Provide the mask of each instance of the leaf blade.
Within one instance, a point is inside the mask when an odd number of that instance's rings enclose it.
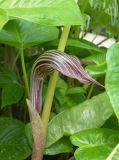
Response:
[[[103,125],[106,119],[107,119],[111,116],[113,111],[112,110],[110,102],[108,97],[106,93],[104,93],[94,97],[93,98],[82,103],[77,106],[63,112],[54,117],[49,123],[47,138],[46,147],[47,147],[54,143],[64,135],[71,135],[81,130],[92,128],[97,128]]]
[[[3,118],[0,118],[0,149],[0,157],[2,160],[6,160],[10,159],[14,160],[18,159],[17,160],[25,159],[31,154],[31,150],[28,145],[24,130],[25,125],[21,122],[17,120],[9,118],[1,117]]]
[[[12,3],[8,0],[1,0],[0,3],[0,8],[5,9],[8,13],[9,17],[15,18],[19,18],[37,23],[44,25],[60,26],[63,25],[80,25],[84,24],[84,20],[78,7],[74,0],[67,1],[63,0],[41,0],[35,0],[29,1],[25,0],[21,2],[16,0],[12,1]]]
[[[107,65],[107,70],[105,84],[108,96],[109,96],[110,100],[111,103],[115,113],[119,121],[119,103],[118,99],[119,95],[119,80],[118,82],[119,76],[119,64],[118,59],[119,43],[115,43],[117,44],[112,45],[112,47],[110,47],[107,53],[106,59]]]
[[[41,25],[30,22],[29,22],[22,20],[10,20],[0,32],[0,42],[6,44],[17,47],[18,48],[28,48],[42,43],[56,39],[57,39],[59,31],[58,30],[56,27],[49,26],[41,26]]]

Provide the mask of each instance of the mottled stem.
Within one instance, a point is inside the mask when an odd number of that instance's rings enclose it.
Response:
[[[27,104],[29,112],[30,119],[32,127],[33,138],[34,140],[32,154],[32,159],[30,160],[42,160],[43,156],[43,152],[45,143],[45,136],[46,138],[45,133],[46,133],[41,119],[38,113],[34,108],[31,103],[30,100],[27,99],[26,102],[27,100]]]

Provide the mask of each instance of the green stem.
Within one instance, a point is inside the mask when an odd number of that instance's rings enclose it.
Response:
[[[29,89],[28,78],[27,77],[25,64],[24,57],[23,47],[22,49],[21,47],[20,52],[21,58],[21,62],[23,74],[24,81],[25,85],[26,91],[27,96],[29,97],[29,92],[30,94]]]
[[[92,92],[94,88],[94,83],[92,84],[91,85],[87,98],[88,100],[91,96]]]
[[[15,66],[20,55],[20,52],[18,52],[13,62],[12,66],[12,70],[14,70]]]
[[[51,110],[52,103],[54,95],[56,84],[58,77],[58,72],[56,71],[54,71],[50,78],[47,91],[44,104],[42,115],[42,120],[46,131],[47,133],[47,128],[50,114]],[[70,30],[70,26],[65,26],[61,35],[60,42],[59,40],[58,50],[63,51],[64,51],[66,44],[68,36]]]
[[[74,36],[75,39],[79,39],[80,30],[80,26],[76,26]]]

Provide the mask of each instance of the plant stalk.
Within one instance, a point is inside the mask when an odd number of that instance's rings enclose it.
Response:
[[[43,109],[42,114],[42,119],[46,132],[47,132],[48,123],[51,110],[51,108],[53,100],[55,90],[56,84],[58,77],[58,71],[54,71],[50,78],[47,91],[46,95]],[[59,50],[63,52],[65,48],[68,37],[69,32],[70,30],[70,26],[65,26],[61,35],[60,42],[59,40],[58,50]]]
[[[94,84],[95,83],[91,84],[91,86],[89,90],[88,97],[87,95],[87,99],[91,98],[91,95],[94,88]]]
[[[14,59],[13,63],[11,68],[13,69],[11,70],[14,70],[18,59],[20,55],[20,53],[19,51]]]
[[[23,47],[22,49],[21,47],[20,52],[21,58],[21,62],[23,74],[24,82],[25,84],[26,94],[28,98],[30,93],[29,89],[28,78],[27,77],[25,64],[24,57]]]

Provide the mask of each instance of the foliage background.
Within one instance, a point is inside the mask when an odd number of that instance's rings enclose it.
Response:
[[[44,159],[70,159],[83,160],[87,159],[96,160],[105,160],[116,145],[118,144],[119,140],[118,132],[119,128],[118,122],[119,116],[119,102],[118,104],[119,86],[118,80],[119,74],[119,65],[118,58],[119,44],[116,43],[108,49],[84,40],[83,38],[88,32],[106,36],[108,38],[115,38],[116,42],[118,42],[119,36],[119,1],[117,0],[79,0],[78,5],[72,0],[68,1],[62,0],[42,0],[44,1],[34,0],[31,1],[23,0],[18,1],[0,0],[0,68],[0,116],[0,158],[3,160],[16,160],[30,159],[32,148],[33,139],[32,138],[31,126],[29,123],[29,117],[26,102],[25,100],[29,93],[30,77],[31,69],[34,61],[47,50],[57,48],[59,40],[62,30],[62,26],[72,25],[65,50],[66,53],[71,53],[77,56],[81,61],[86,71],[98,81],[105,86],[105,88],[92,84],[88,84],[82,85],[76,80],[60,75],[57,83],[50,120],[48,127],[47,139],[44,154]],[[44,82],[43,91],[43,103],[47,88],[49,77],[47,77]],[[24,73],[24,60],[25,62],[27,76]],[[26,77],[29,80],[28,85],[25,81]],[[80,33],[83,35],[79,38]]]

